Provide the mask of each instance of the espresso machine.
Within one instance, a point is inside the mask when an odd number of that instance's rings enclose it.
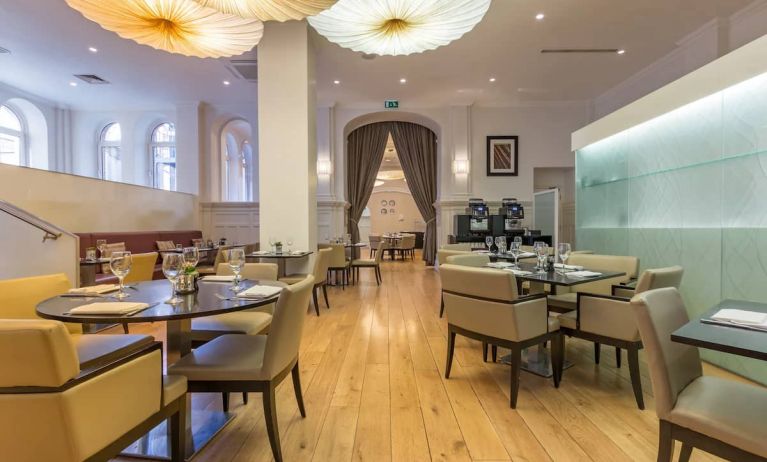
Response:
[[[504,233],[517,233],[520,231],[524,231],[521,227],[521,222],[524,218],[524,207],[518,202],[516,198],[504,198],[502,201],[502,205],[499,211],[499,215],[503,217],[504,229]]]
[[[466,209],[466,214],[469,215],[469,230],[471,234],[476,235],[481,234],[483,235],[490,231],[490,221],[489,208],[483,199],[475,198],[471,198]]]

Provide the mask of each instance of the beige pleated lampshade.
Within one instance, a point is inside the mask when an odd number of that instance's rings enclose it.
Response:
[[[263,21],[275,20],[274,21],[300,20],[306,17],[315,15],[332,6],[339,0],[192,0],[202,5],[215,9],[224,13],[231,14],[246,18],[254,18]]]
[[[238,55],[248,51],[258,44],[263,34],[263,25],[259,20],[231,15],[203,6],[191,0],[66,0],[68,5],[105,29],[116,33],[121,37],[168,52],[203,58],[210,57],[214,58]]]

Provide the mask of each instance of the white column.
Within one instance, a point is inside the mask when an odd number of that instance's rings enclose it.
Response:
[[[200,137],[201,127],[201,106],[199,102],[181,103],[176,105],[176,137],[177,191],[195,194],[199,194],[200,179],[201,147]]]
[[[287,237],[293,237],[295,249],[316,251],[317,233],[316,191],[317,187],[316,162],[316,100],[313,52],[308,41],[308,31],[306,22],[291,21],[284,23],[267,22],[264,35],[257,48],[259,65],[258,86],[260,241],[265,248],[271,236],[284,242]],[[295,270],[309,271],[311,266],[308,258]]]

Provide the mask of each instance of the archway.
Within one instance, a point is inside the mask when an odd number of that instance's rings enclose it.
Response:
[[[234,118],[223,125],[219,139],[219,162],[221,174],[221,200],[238,202],[245,201],[253,201],[255,188],[253,184],[256,178],[254,174],[256,159],[252,147],[252,128],[250,123],[240,118]]]
[[[12,98],[3,103],[15,110],[22,120],[26,146],[25,147],[29,167],[48,170],[49,166],[48,131],[47,123],[44,115],[39,108],[32,103],[24,99],[18,98]]]

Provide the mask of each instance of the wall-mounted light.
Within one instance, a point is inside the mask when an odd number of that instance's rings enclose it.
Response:
[[[332,166],[330,160],[324,159],[318,159],[317,164],[317,174],[324,176],[331,176]]]
[[[453,161],[453,171],[455,175],[462,174],[469,174],[469,163],[467,159],[457,159]]]

